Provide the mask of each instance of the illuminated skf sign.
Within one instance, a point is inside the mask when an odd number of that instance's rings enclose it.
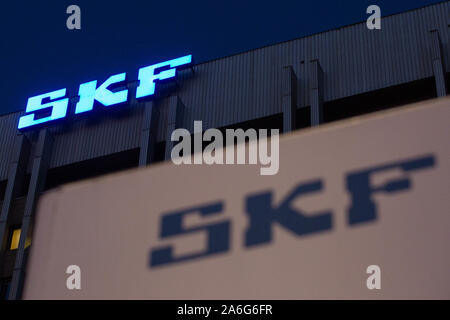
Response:
[[[65,88],[29,98],[26,109],[26,114],[19,118],[18,129],[26,129],[38,125],[65,118],[67,113],[69,99],[66,95],[66,88]],[[105,82],[98,86],[96,80],[80,84],[78,92],[79,100],[75,107],[74,113],[77,114],[85,113],[93,110],[95,101],[96,101],[107,107],[126,102],[128,98],[128,89],[126,89],[114,92],[109,89],[114,85],[118,85],[126,81],[126,73],[120,73],[109,77]],[[155,94],[155,86],[157,81],[170,79],[176,77],[176,70],[190,65],[192,61],[192,55],[185,56],[140,68],[138,72],[138,79],[139,83],[136,89],[136,99],[149,97]],[[40,118],[37,113],[47,111],[48,115]],[[157,74],[156,70],[161,70]]]

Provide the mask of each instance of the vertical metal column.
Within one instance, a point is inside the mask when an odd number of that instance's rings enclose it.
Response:
[[[184,106],[181,100],[178,96],[171,96],[169,102],[169,107],[167,123],[166,143],[165,148],[165,160],[169,160],[171,158],[171,154],[172,148],[174,144],[171,140],[171,135],[173,131],[177,128],[181,127],[183,119],[184,113]]]
[[[439,35],[438,30],[435,29],[430,31],[431,47],[431,55],[433,71],[435,79],[436,85],[437,96],[440,97],[446,96],[447,92],[445,78],[445,74],[443,60],[443,55],[442,46]]]
[[[292,66],[286,66],[282,68],[283,93],[282,102],[283,124],[283,132],[287,132],[295,130],[296,124],[297,93],[297,78],[293,69]]]
[[[316,59],[310,61],[310,90],[311,120],[311,126],[316,126],[323,123],[323,71],[318,60]]]
[[[25,273],[28,251],[25,247],[26,238],[31,238],[35,207],[36,201],[39,195],[43,190],[49,165],[53,143],[53,138],[47,129],[41,129],[38,140],[34,157],[30,183],[27,196],[22,224],[22,229],[20,237],[19,245],[15,262],[9,297],[9,299],[20,299],[22,294],[22,290]]]
[[[159,111],[154,101],[150,101],[145,104],[144,117],[143,121],[143,125],[141,133],[140,145],[139,166],[145,166],[149,163],[154,162],[156,140],[158,124],[159,116]]]
[[[0,219],[0,239],[1,243],[0,254],[0,261],[4,261],[3,258],[7,249],[8,231],[8,219],[10,210],[13,202],[23,185],[27,167],[31,146],[31,145],[27,137],[22,134],[18,134],[14,145],[13,156],[10,164],[5,195],[1,210]],[[4,267],[0,264],[0,273]]]

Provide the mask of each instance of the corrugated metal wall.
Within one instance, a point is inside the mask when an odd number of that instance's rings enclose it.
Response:
[[[281,71],[284,66],[291,65],[298,78],[298,107],[309,106],[309,84],[308,77],[311,59],[318,59],[324,72],[324,102],[329,101],[433,76],[430,55],[430,45],[429,30],[438,28],[444,50],[445,70],[450,71],[449,26],[450,22],[450,2],[440,4],[384,18],[382,18],[382,30],[368,30],[365,22],[331,31],[262,48],[195,66],[195,77],[188,71],[183,72],[183,87],[177,92],[186,107],[184,127],[193,130],[193,120],[203,120],[204,127],[220,127],[257,118],[271,115],[281,112],[282,86]],[[158,141],[165,140],[165,121],[161,121],[158,134]],[[161,109],[167,108],[166,101],[160,101]],[[164,117],[164,110],[160,116]]]
[[[381,30],[368,30],[365,22],[331,31],[263,48],[196,66],[196,77],[185,81],[179,95],[189,111],[185,119],[185,127],[190,128],[194,119],[202,119],[207,127],[218,127],[280,112],[282,92],[280,77],[282,66],[291,65],[299,79],[298,107],[309,106],[308,77],[311,59],[318,59],[324,72],[324,100],[329,101],[433,76],[430,55],[429,29],[438,29],[444,47],[446,71],[450,71],[449,31],[450,2],[436,5],[384,18]]]
[[[98,157],[139,147],[140,131],[142,126],[143,112],[143,105],[136,105],[136,104],[118,112],[114,112],[104,113],[100,116],[71,122],[63,125],[59,125],[51,130],[55,138],[54,140],[52,156],[50,163],[51,168]]]
[[[430,55],[429,30],[438,28],[443,46],[446,71],[450,71],[449,25],[450,1],[435,5],[383,18],[381,30],[367,30],[365,22],[319,34],[266,47],[194,66],[195,73],[187,70],[180,72],[179,88],[172,93],[178,94],[186,107],[183,126],[192,130],[194,120],[203,120],[204,127],[219,127],[275,114],[281,112],[282,86],[281,71],[284,66],[291,64],[298,78],[298,107],[309,106],[309,86],[308,77],[311,59],[319,59],[324,73],[324,100],[329,101],[433,76]],[[138,147],[143,113],[142,105],[133,103],[129,108],[129,114],[110,112],[94,119],[87,119],[53,127],[55,142],[51,163],[52,167],[93,158]],[[0,179],[5,179],[18,115],[14,113],[0,117]],[[158,141],[165,141],[168,98],[162,98],[156,102],[161,110],[158,132]]]
[[[12,155],[14,148],[15,138],[17,134],[17,124],[19,116],[19,113],[11,113],[4,116],[0,117],[0,180],[5,180],[8,174],[9,166]]]

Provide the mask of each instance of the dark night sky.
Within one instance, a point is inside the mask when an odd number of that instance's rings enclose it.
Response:
[[[104,81],[109,75],[127,71],[130,80],[137,79],[137,68],[190,53],[197,63],[287,40],[367,20],[366,8],[373,3],[379,5],[384,16],[443,1],[439,0],[371,0],[257,1],[234,0],[220,1],[211,0],[169,1],[136,1],[64,0],[48,1],[14,1],[2,2],[0,18],[1,46],[0,68],[2,72],[0,114],[25,109],[28,97],[67,87],[69,96],[75,96],[80,83],[92,80]],[[81,30],[67,30],[66,25],[66,9],[71,3],[81,7]]]

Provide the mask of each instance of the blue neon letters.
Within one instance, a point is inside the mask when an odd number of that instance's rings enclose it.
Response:
[[[37,125],[64,118],[67,116],[68,103],[69,99],[66,96],[66,88],[65,88],[29,98],[26,109],[26,114],[19,118],[18,129],[25,129]],[[112,85],[117,84],[126,80],[126,73],[120,73],[109,77],[103,84],[97,87],[97,80],[92,81],[80,84],[78,94],[80,98],[75,108],[75,114],[85,113],[93,110],[95,100],[105,106],[111,106],[126,102],[128,98],[128,89],[114,92],[109,89]],[[176,67],[187,67],[192,61],[192,56],[189,55],[140,68],[138,72],[138,76],[139,84],[136,90],[136,98],[142,98],[149,97],[155,94],[155,89],[156,81],[166,80],[176,77]],[[38,111],[49,112],[51,115],[38,117]],[[42,103],[45,98],[51,100],[46,103]],[[157,73],[155,71],[161,68],[166,68]]]

